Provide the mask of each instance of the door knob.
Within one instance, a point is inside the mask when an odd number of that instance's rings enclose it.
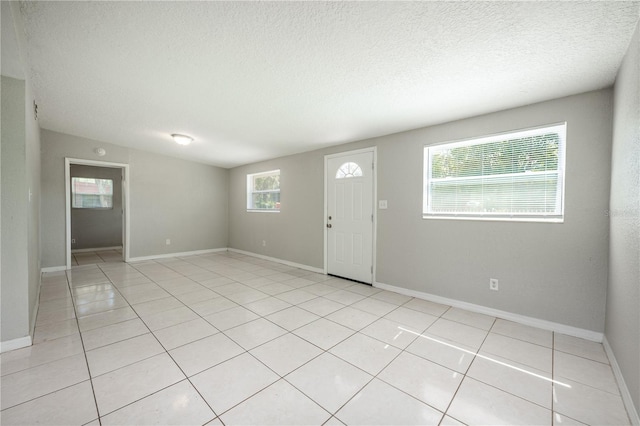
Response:
[[[332,225],[330,224],[325,225],[328,227],[326,228],[332,228]]]

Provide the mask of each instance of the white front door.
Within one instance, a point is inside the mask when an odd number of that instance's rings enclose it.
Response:
[[[373,280],[373,205],[374,201],[373,186],[373,164],[374,160],[373,151],[348,153],[327,157],[326,181],[327,189],[327,209],[326,216],[327,248],[327,268],[329,274],[351,279],[371,284]]]

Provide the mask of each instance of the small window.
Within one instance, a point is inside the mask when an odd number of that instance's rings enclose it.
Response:
[[[336,179],[348,178],[357,177],[362,177],[362,171],[359,165],[353,162],[347,162],[340,166],[336,174]]]
[[[109,179],[88,178],[80,177],[72,177],[72,208],[97,209],[113,209],[113,180]]]
[[[566,124],[552,126],[424,147],[424,172],[423,217],[428,218],[453,218],[518,220],[562,222],[563,218],[564,174],[564,159]]]
[[[272,171],[247,175],[247,211],[270,211],[275,212],[279,211],[281,206],[280,199],[280,170],[274,170]]]

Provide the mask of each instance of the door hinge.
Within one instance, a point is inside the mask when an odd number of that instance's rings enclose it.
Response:
[[[372,163],[372,170],[376,169],[375,168],[375,163]]]
[[[374,215],[372,213],[371,217],[372,223],[374,219]]]
[[[371,266],[371,272],[373,275],[373,266]]]

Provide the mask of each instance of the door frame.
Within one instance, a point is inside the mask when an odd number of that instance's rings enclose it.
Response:
[[[373,269],[372,276],[372,287],[376,282],[377,271],[376,268],[376,260],[377,256],[376,252],[377,242],[377,172],[378,168],[377,161],[377,146],[376,146],[330,154],[324,155],[324,198],[322,220],[324,247],[323,253],[324,261],[324,267],[323,271],[325,275],[328,274],[328,229],[326,226],[327,222],[328,198],[328,186],[329,184],[327,171],[329,159],[350,155],[371,152],[373,155],[373,180],[372,209],[373,213],[372,234],[372,265]]]
[[[129,178],[129,164],[80,159],[75,158],[65,157],[65,204],[66,226],[66,269],[71,269],[71,185],[70,181],[71,177],[70,169],[72,165],[83,165],[121,169],[123,173],[122,186],[123,229],[123,258],[124,262],[130,262],[130,218],[129,209],[130,201]]]

